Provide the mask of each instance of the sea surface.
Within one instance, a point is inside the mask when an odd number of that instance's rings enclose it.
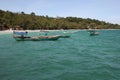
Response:
[[[94,36],[90,36],[88,32],[85,30],[69,30],[67,31],[72,32],[72,34],[70,38],[60,38],[59,40],[55,41],[16,41],[12,38],[12,34],[11,33],[5,34],[0,34],[0,80],[120,80],[120,30],[99,30],[97,31],[101,34]],[[62,33],[64,31],[51,31],[50,34],[55,34],[57,35]],[[38,33],[30,33],[30,35],[34,35]]]

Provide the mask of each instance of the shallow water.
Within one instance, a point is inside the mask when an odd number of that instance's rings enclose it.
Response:
[[[0,80],[119,80],[120,78],[120,30],[97,30],[101,33],[100,34],[96,36],[90,36],[88,32],[84,30],[80,30],[72,34],[70,38],[62,38],[56,41],[21,41],[17,42],[12,38],[12,34],[4,34],[0,35]],[[62,33],[59,31],[55,31],[50,33],[51,34],[55,34]],[[30,33],[30,35],[35,35],[35,33]]]

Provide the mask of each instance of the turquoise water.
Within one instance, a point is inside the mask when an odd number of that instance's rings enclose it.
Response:
[[[70,38],[62,38],[56,41],[22,41],[18,42],[16,41],[12,38],[12,34],[1,34],[0,37],[0,80],[120,80],[120,30],[99,30],[100,34],[101,35],[95,36],[90,36],[87,31],[81,30],[79,30],[79,31],[72,34]],[[59,32],[55,31],[50,34],[56,34],[61,33]],[[32,36],[35,33],[31,33]]]

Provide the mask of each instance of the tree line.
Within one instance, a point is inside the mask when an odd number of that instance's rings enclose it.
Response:
[[[27,14],[23,12],[15,13],[13,12],[0,10],[0,30],[4,30],[12,28],[13,29],[14,29],[18,26],[19,26],[24,29],[26,30],[27,29],[31,30],[40,29],[52,30],[55,29],[87,29],[89,25],[89,28],[105,29],[120,29],[120,25],[116,24],[109,23],[104,21],[100,21],[95,19],[86,18],[85,20],[85,18],[73,17],[55,17],[57,18],[53,17],[49,17],[48,15],[45,16],[37,15],[33,12],[30,13],[32,14]]]

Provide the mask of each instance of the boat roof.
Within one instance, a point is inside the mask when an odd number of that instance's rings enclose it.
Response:
[[[27,35],[28,32],[26,31],[13,31],[13,34],[20,35]]]

